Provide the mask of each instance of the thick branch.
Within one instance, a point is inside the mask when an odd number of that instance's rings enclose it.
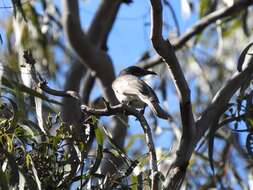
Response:
[[[89,38],[82,30],[80,22],[78,6],[78,0],[62,0],[63,4],[63,22],[64,28],[70,43],[73,48],[81,60],[85,63],[87,67],[94,71],[96,75],[102,84],[104,97],[108,100],[113,103],[117,102],[113,92],[111,88],[111,84],[115,77],[113,68],[111,60],[107,54],[99,48],[93,45]]]
[[[90,94],[95,83],[96,76],[95,78],[95,76],[91,70],[87,70],[87,71],[84,78],[83,86],[82,97],[82,101],[84,104],[88,104],[88,103],[90,99]]]
[[[159,54],[169,67],[173,80],[180,98],[180,106],[182,125],[183,126],[182,135],[180,142],[180,145],[178,149],[176,158],[171,167],[167,176],[167,180],[166,185],[168,189],[176,189],[180,188],[186,172],[187,165],[192,153],[192,149],[195,135],[195,124],[192,109],[190,93],[190,90],[187,83],[179,63],[175,54],[172,46],[169,41],[164,41],[162,34],[162,26],[163,22],[162,17],[162,5],[160,0],[151,0],[152,11],[151,26],[151,39],[154,47],[158,54]]]
[[[99,7],[99,8],[96,13],[90,27],[89,28],[88,35],[93,44],[94,44],[101,48],[107,50],[106,46],[109,34],[115,21],[117,13],[118,13],[120,6],[122,2],[119,0],[103,0]]]
[[[172,78],[174,79],[174,83],[178,91],[178,93],[180,97],[180,101],[183,103],[190,102],[190,91],[181,68],[175,55],[174,50],[169,41],[165,41],[162,36],[162,26],[163,22],[162,17],[162,6],[161,1],[157,0],[151,0],[152,10],[152,15],[151,22],[152,20],[151,28],[151,39],[154,47],[158,54],[162,57],[169,67],[170,70],[172,74]]]
[[[183,132],[182,137],[186,137],[186,133],[190,140],[195,133],[194,120],[192,112],[191,103],[190,90],[186,81],[183,73],[174,51],[174,50],[169,41],[165,41],[162,36],[162,22],[163,24],[162,15],[162,5],[160,0],[151,0],[152,11],[152,15],[151,22],[152,20],[151,31],[151,38],[154,47],[158,54],[162,57],[169,67],[171,72],[173,80],[174,78],[174,83],[177,89],[180,99],[181,116],[183,127]]]
[[[78,56],[82,59],[82,62],[86,64],[88,71],[87,72],[83,94],[83,100],[87,102],[91,91],[95,81],[94,76],[90,74],[94,72],[102,84],[102,88],[103,96],[113,104],[115,104],[117,101],[111,88],[111,84],[115,77],[113,67],[111,61],[109,57],[102,49],[107,50],[106,45],[108,37],[114,22],[120,6],[123,1],[117,0],[103,0],[100,5],[94,17],[90,27],[86,35],[82,30],[80,24],[78,9],[78,3],[76,0],[72,1],[68,0],[63,0],[64,8],[64,27],[73,49],[77,52]],[[114,118],[112,125],[112,134],[114,139],[118,144],[121,148],[123,146],[126,133],[126,127],[119,121]],[[105,171],[113,172],[110,168],[106,168]],[[129,1],[125,1],[123,2],[129,3]]]

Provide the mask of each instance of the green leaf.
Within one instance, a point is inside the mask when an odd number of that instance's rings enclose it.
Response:
[[[9,183],[7,175],[5,172],[4,173],[1,167],[0,168],[0,186],[2,190],[8,190],[9,188],[9,184],[8,186]]]
[[[95,129],[95,133],[96,141],[98,146],[97,147],[96,155],[96,159],[94,164],[90,169],[88,173],[92,175],[96,172],[100,165],[103,155],[103,135],[101,131],[97,126]]]
[[[203,0],[200,2],[200,6],[199,15],[201,17],[205,16],[206,13],[210,3],[209,0]]]
[[[9,135],[5,134],[5,136],[4,134],[7,145],[7,150],[10,154],[13,150],[13,135],[11,135],[11,138]]]
[[[18,129],[17,127],[15,131],[19,129],[23,131],[25,134],[24,134],[26,137],[33,138],[35,137],[35,135],[32,129],[28,126],[24,125],[20,125],[20,126]],[[17,133],[16,131],[15,133]]]
[[[28,130],[27,128],[29,128],[28,135],[29,134],[33,134],[34,136],[38,129],[41,133],[39,126],[37,124],[30,120],[22,120],[20,121],[23,125],[21,126],[25,129],[23,130]],[[30,132],[31,129],[33,131]]]
[[[246,118],[247,122],[247,124],[251,125],[249,126],[247,127],[250,127],[250,129],[253,129],[253,118]]]
[[[229,25],[229,28],[227,23],[221,23],[222,29],[222,37],[225,38],[230,37],[241,25],[241,20],[237,19],[233,19]]]
[[[31,154],[26,154],[25,159],[26,167],[29,168],[30,167],[30,163],[32,159],[30,155]]]
[[[131,186],[131,190],[137,190],[138,181],[138,177],[134,175],[132,175],[131,178],[131,183],[134,185]]]
[[[91,118],[91,124],[96,126],[97,124],[97,120],[96,116],[92,115]]]
[[[96,141],[98,144],[98,145],[103,146],[103,134],[99,128],[97,126],[95,129],[95,133]]]
[[[102,160],[103,154],[103,135],[99,128],[97,127],[95,127],[95,135],[97,144],[96,157],[95,163],[90,167],[88,172],[84,175],[78,176],[73,179],[73,181],[76,181],[82,179],[87,180],[95,174],[95,173],[98,169]]]

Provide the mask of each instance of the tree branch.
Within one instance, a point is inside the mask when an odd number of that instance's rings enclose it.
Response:
[[[157,52],[167,64],[171,73],[173,81],[179,95],[180,99],[180,106],[182,125],[182,134],[180,142],[180,145],[178,149],[176,158],[169,170],[167,177],[169,179],[169,183],[166,185],[171,189],[176,189],[180,188],[184,178],[186,171],[187,165],[192,153],[191,148],[193,144],[196,131],[194,119],[192,111],[191,99],[190,94],[190,90],[187,83],[179,63],[175,54],[172,46],[169,41],[164,41],[162,34],[162,26],[163,22],[162,17],[162,5],[160,0],[150,0],[152,9],[151,26],[151,39],[154,47]]]
[[[216,22],[217,20],[225,18],[244,10],[248,7],[252,5],[253,5],[253,1],[249,0],[242,0],[234,3],[232,6],[215,11],[201,19],[190,28],[182,35],[176,40],[172,42],[172,45],[176,51],[180,49],[193,37],[200,33],[207,27],[211,24]],[[137,64],[143,66],[143,68],[147,69],[153,67],[157,65],[162,64],[163,60],[159,57],[155,58],[152,58],[144,63],[144,62],[139,63]]]
[[[95,72],[98,78],[102,85],[103,93],[104,97],[112,103],[114,104],[118,102],[117,101],[113,92],[111,88],[111,84],[115,77],[114,72],[113,66],[110,58],[107,54],[95,45],[93,45],[91,40],[90,40],[88,35],[82,31],[79,15],[78,4],[78,0],[62,0],[63,8],[63,21],[64,29],[71,45],[79,57],[86,66]]]
[[[247,66],[242,72],[238,72],[229,80],[227,82],[216,94],[211,103],[202,114],[200,118],[196,122],[196,126],[197,134],[192,141],[189,146],[183,147],[181,148],[187,150],[190,157],[200,139],[202,138],[204,134],[213,124],[213,122],[217,120],[225,111],[229,102],[232,97],[236,92],[245,82],[252,78],[253,74],[253,57],[248,62]],[[165,185],[165,189],[175,189],[176,187],[180,188],[181,184],[185,174],[186,173],[182,171],[186,168],[183,167],[182,169],[175,170],[169,170]],[[174,161],[172,165],[176,165],[181,166],[175,163],[180,163],[180,157],[177,157],[175,161]],[[189,159],[191,158],[186,156],[184,157]]]
[[[66,32],[69,39],[71,45],[87,68],[87,73],[85,81],[86,85],[83,92],[83,100],[87,102],[95,81],[95,77],[90,74],[90,73],[94,72],[96,76],[102,84],[102,90],[103,96],[113,104],[117,104],[117,101],[111,87],[111,84],[115,78],[113,66],[110,58],[107,53],[102,50],[103,49],[107,50],[106,46],[107,40],[120,6],[123,3],[121,2],[130,3],[130,1],[110,0],[103,0],[100,5],[94,17],[90,27],[86,35],[81,29],[78,8],[78,4],[77,0],[72,1],[68,0],[62,0],[64,6],[63,10],[63,14],[64,28]],[[112,132],[113,138],[118,144],[121,148],[124,144],[124,141],[127,129],[123,123],[115,118],[114,117],[112,124]],[[101,169],[107,172],[114,172],[111,168],[106,167]]]
[[[82,105],[82,109],[84,113],[94,115],[98,117],[101,116],[109,116],[122,114],[131,115],[135,116],[139,121],[144,132],[149,152],[150,158],[150,166],[152,173],[153,178],[152,184],[154,184],[157,180],[155,176],[157,175],[158,170],[157,163],[157,159],[154,142],[153,141],[151,129],[146,120],[144,116],[138,111],[133,108],[123,104],[121,104],[114,106],[110,106],[107,102],[106,104],[106,108],[102,109],[99,109],[91,108],[85,105]],[[152,188],[157,190],[157,187]]]

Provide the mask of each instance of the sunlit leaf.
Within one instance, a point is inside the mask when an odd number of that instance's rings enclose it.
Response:
[[[203,17],[207,11],[208,8],[210,4],[210,0],[202,0],[200,1],[200,5],[199,16],[202,17]]]
[[[26,154],[25,159],[26,167],[29,168],[30,167],[30,163],[32,159],[30,155],[31,154]]]
[[[137,176],[133,175],[131,175],[131,183],[133,184],[131,188],[133,190],[137,190],[138,180]]]
[[[97,126],[95,129],[96,142],[97,140],[98,145],[103,146],[103,134],[99,128]]]
[[[231,36],[241,25],[241,20],[239,19],[235,19],[230,22],[232,23],[229,23],[229,27],[226,25],[227,23],[222,24],[222,36],[223,38],[227,38]]]
[[[24,190],[25,189],[25,185],[26,181],[24,176],[19,170],[19,181],[18,186],[19,190]]]
[[[43,122],[44,124],[43,120],[42,105],[42,99],[36,97],[34,98],[35,102],[36,114],[38,123],[41,130],[45,135],[46,133],[46,132],[43,126]],[[38,93],[42,93],[42,90],[41,89],[37,89]]]
[[[1,166],[0,169],[0,185],[1,189],[5,190],[9,190],[9,183],[7,173],[3,172]]]

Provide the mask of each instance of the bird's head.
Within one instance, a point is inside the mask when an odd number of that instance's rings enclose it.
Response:
[[[133,75],[139,77],[141,77],[147,75],[156,75],[156,73],[152,71],[147,70],[136,66],[131,66],[125,69],[120,72],[119,76],[126,75],[130,75],[128,74]]]

